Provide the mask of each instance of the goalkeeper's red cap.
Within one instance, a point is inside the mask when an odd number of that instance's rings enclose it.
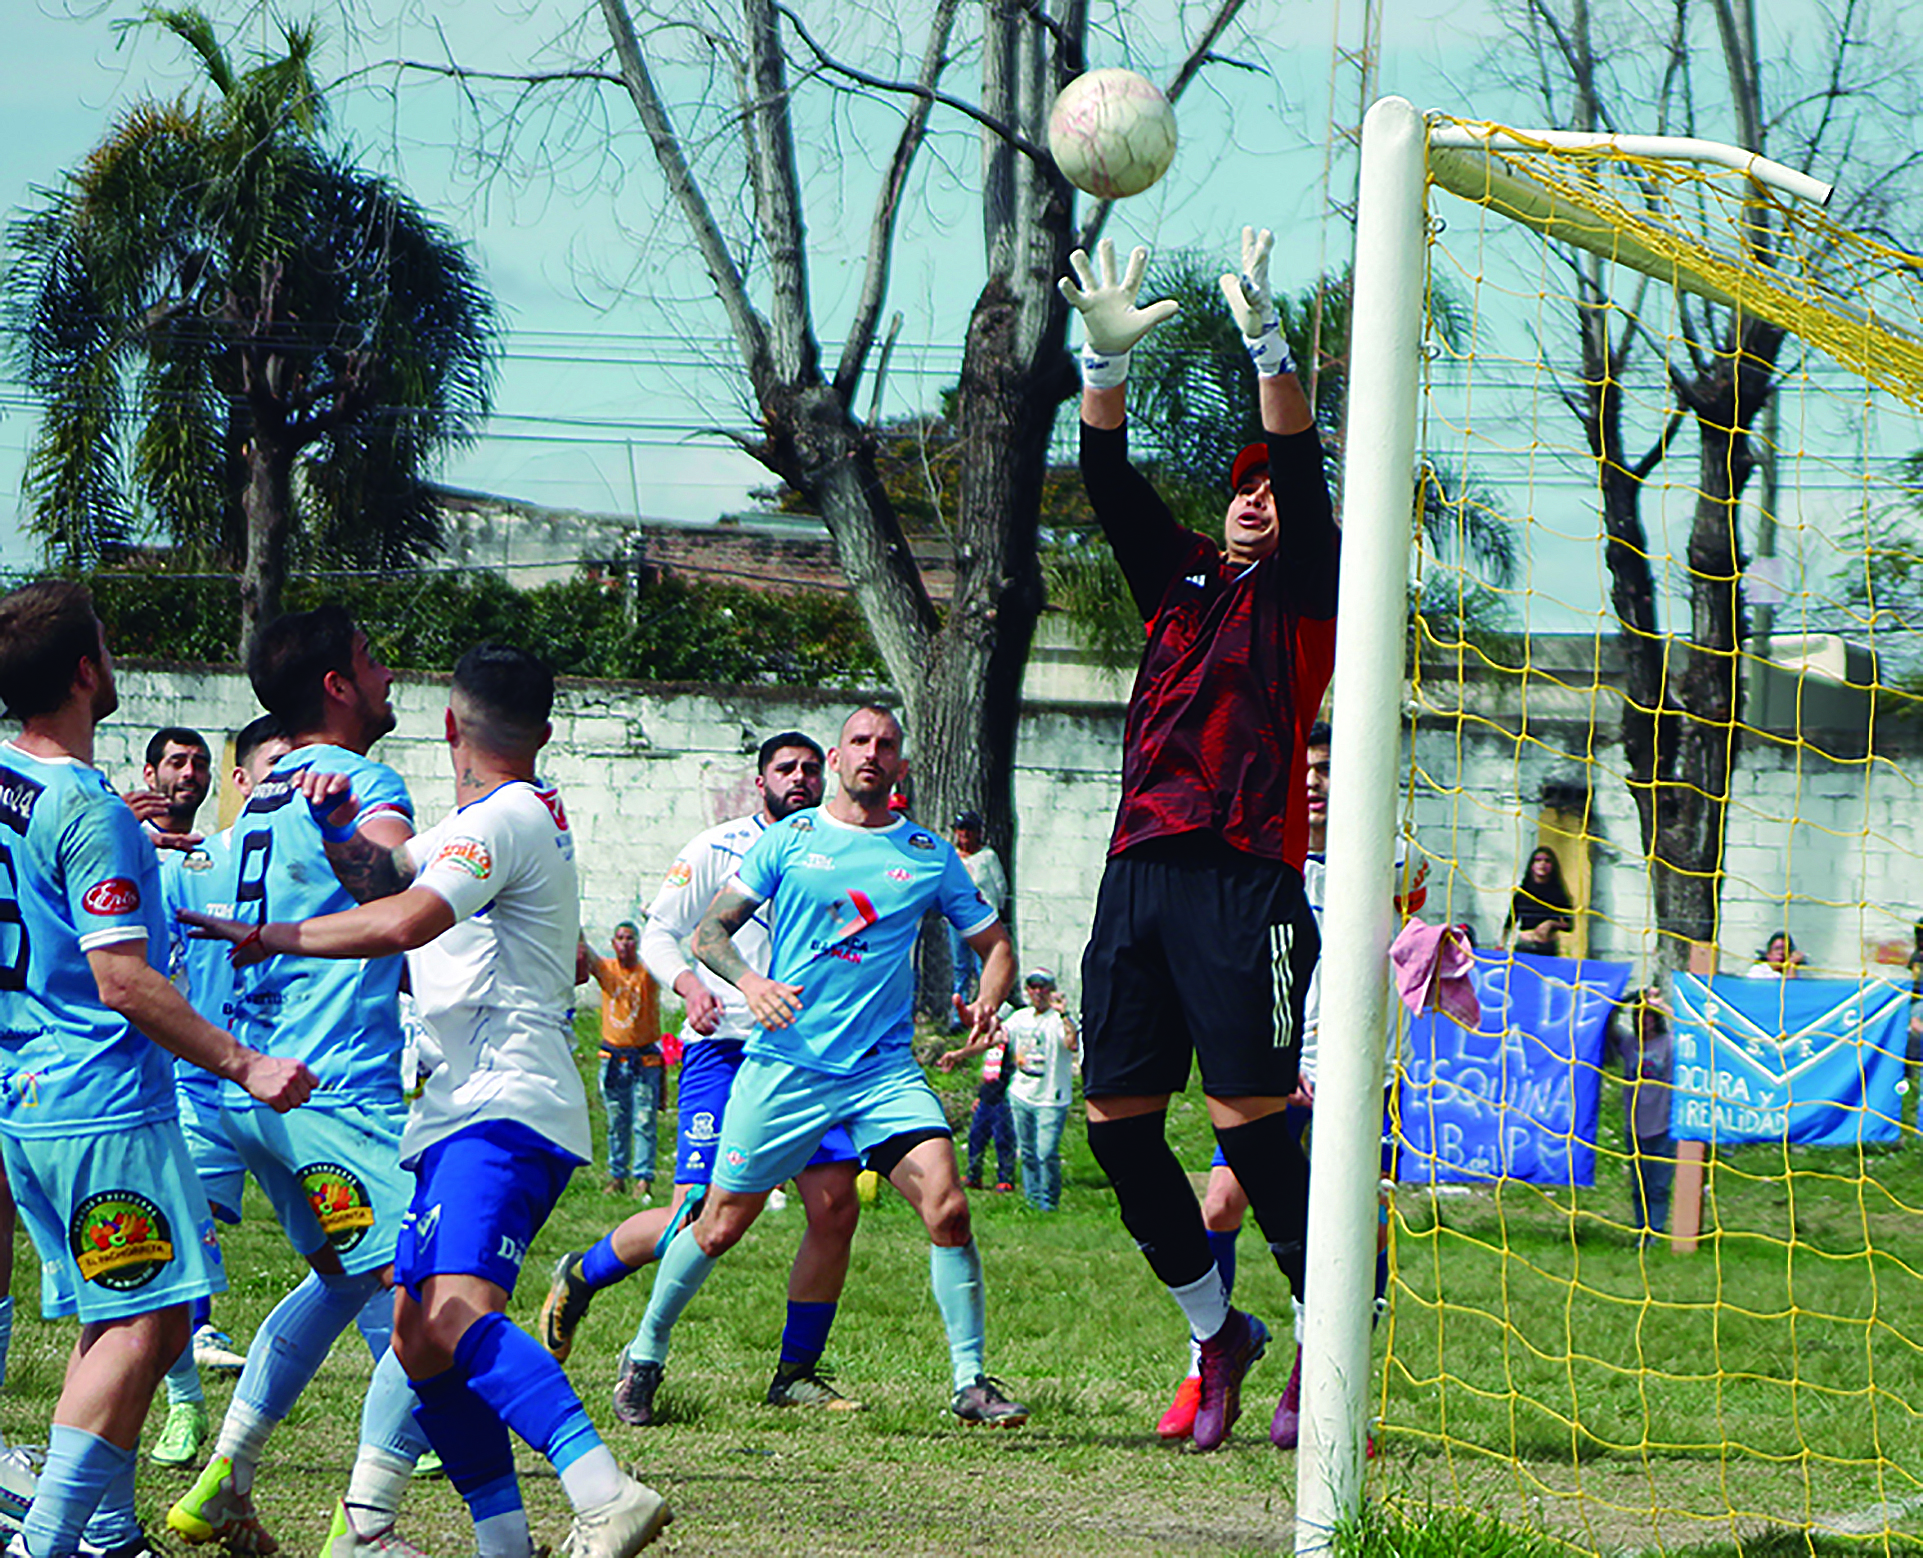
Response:
[[[1233,462],[1229,479],[1230,492],[1239,490],[1245,478],[1257,469],[1266,470],[1269,464],[1269,449],[1266,442],[1256,442],[1245,446],[1238,454]]]

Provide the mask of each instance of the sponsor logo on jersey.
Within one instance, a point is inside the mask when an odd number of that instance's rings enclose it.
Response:
[[[358,1175],[337,1163],[321,1162],[302,1167],[298,1176],[303,1191],[333,1250],[340,1254],[351,1251],[365,1238],[375,1221],[375,1213],[370,1203],[365,1183]],[[417,1230],[420,1237],[425,1237],[430,1230],[425,1225]]]
[[[430,864],[430,868],[444,864],[467,872],[478,880],[486,880],[492,872],[492,860],[490,852],[481,840],[464,836],[447,840],[441,845]]]
[[[745,1165],[748,1160],[746,1155],[740,1148],[730,1148],[725,1155],[726,1162],[731,1166],[738,1167]]]
[[[26,831],[35,802],[43,791],[44,786],[10,770],[0,770],[0,821],[17,833]]]
[[[214,862],[211,856],[204,848],[196,847],[186,853],[181,862],[181,868],[186,871],[203,872],[213,868]]]
[[[130,1292],[149,1284],[175,1256],[169,1221],[153,1200],[129,1189],[96,1193],[84,1200],[74,1212],[69,1227],[69,1247],[82,1278],[112,1292]]]
[[[798,833],[812,833],[815,826],[811,819],[805,816],[797,815],[788,822],[788,828]]]
[[[705,1167],[706,1161],[703,1155],[696,1150],[688,1155],[686,1166],[691,1169],[697,1169]]]
[[[916,832],[909,835],[907,842],[910,847],[930,852],[936,848],[936,841],[933,836],[924,832]]]
[[[89,913],[100,916],[117,916],[131,913],[140,907],[141,899],[137,884],[132,879],[116,877],[99,882],[87,890],[81,899],[82,907]]]
[[[673,862],[664,879],[664,887],[674,889],[687,886],[692,880],[692,867],[686,860],[678,859]]]
[[[840,941],[855,935],[876,923],[879,915],[868,896],[860,891],[851,889],[848,894],[848,903],[853,916],[834,931],[834,940]]]
[[[895,867],[887,870],[885,874],[889,879],[897,882],[906,883],[912,879],[912,873],[905,868]]]
[[[809,852],[800,863],[800,869],[833,871],[837,864],[833,856],[818,852]]]

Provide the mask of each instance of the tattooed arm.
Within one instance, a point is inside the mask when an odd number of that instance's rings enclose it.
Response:
[[[767,1029],[790,1026],[801,1007],[801,987],[777,983],[754,970],[733,943],[733,936],[747,923],[761,902],[731,882],[719,891],[695,931],[690,945],[695,955],[715,973],[740,989],[756,1019]]]

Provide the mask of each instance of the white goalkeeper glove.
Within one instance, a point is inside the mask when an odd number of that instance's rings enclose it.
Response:
[[[1259,377],[1272,378],[1295,370],[1281,329],[1268,278],[1268,264],[1274,238],[1269,230],[1243,227],[1241,241],[1241,273],[1224,274],[1220,279],[1221,290],[1240,330]]]
[[[1082,365],[1085,386],[1094,389],[1114,388],[1126,382],[1131,349],[1148,331],[1178,312],[1178,303],[1168,298],[1138,309],[1136,302],[1148,258],[1146,248],[1134,248],[1125,273],[1117,280],[1114,244],[1104,237],[1097,245],[1099,282],[1086,253],[1078,249],[1069,256],[1074,279],[1062,278],[1057,285],[1065,301],[1081,315],[1084,334]]]

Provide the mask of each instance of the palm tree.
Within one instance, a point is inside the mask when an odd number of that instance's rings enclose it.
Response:
[[[436,452],[472,438],[488,408],[498,344],[494,307],[461,243],[399,192],[326,147],[312,27],[284,28],[285,53],[237,72],[205,16],[193,9],[149,13],[197,54],[214,93],[204,101],[138,102],[93,152],[12,229],[5,301],[24,375],[46,406],[25,479],[31,520],[57,566],[92,567],[125,545],[147,521],[162,528],[188,567],[231,569],[241,574],[241,656],[259,626],[276,615],[296,542],[304,562],[384,568],[420,558],[441,541],[424,476]]]

